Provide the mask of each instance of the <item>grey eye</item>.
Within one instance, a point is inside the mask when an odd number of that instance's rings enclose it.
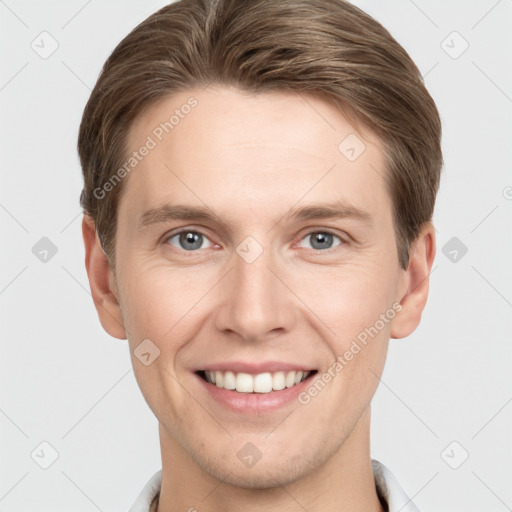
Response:
[[[310,241],[309,246],[306,248],[311,248],[315,250],[319,250],[328,249],[332,248],[334,239],[338,239],[339,243],[334,245],[335,246],[340,245],[341,239],[337,236],[328,232],[319,231],[317,232],[313,232],[307,235],[303,240]]]
[[[194,231],[182,231],[168,238],[168,243],[173,246],[187,251],[192,251],[203,248],[203,243],[206,242],[210,243],[208,239],[202,234],[198,232]]]

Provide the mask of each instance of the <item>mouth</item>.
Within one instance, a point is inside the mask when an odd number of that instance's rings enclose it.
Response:
[[[313,377],[317,372],[317,370],[304,371],[300,370],[265,372],[256,374],[244,373],[246,372],[201,370],[195,373],[207,383],[221,389],[246,394],[267,394],[282,391],[296,386]]]

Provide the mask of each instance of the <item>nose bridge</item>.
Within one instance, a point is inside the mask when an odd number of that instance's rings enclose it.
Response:
[[[254,237],[247,237],[236,247],[236,252],[233,256],[233,267],[228,279],[224,284],[222,301],[217,316],[217,329],[234,331],[247,340],[257,340],[269,333],[278,329],[289,329],[293,318],[291,299],[291,295],[276,276],[277,261],[270,248],[266,250]]]

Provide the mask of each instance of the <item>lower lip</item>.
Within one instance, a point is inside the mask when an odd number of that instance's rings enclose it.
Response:
[[[229,410],[240,413],[254,415],[259,415],[276,411],[298,400],[298,395],[307,387],[311,384],[312,376],[293,386],[279,391],[272,391],[268,393],[243,393],[218,387],[214,384],[209,383],[195,373],[196,377],[210,396],[217,402]]]

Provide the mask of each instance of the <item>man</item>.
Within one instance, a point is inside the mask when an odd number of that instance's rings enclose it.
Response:
[[[406,337],[418,326],[428,293],[429,274],[435,254],[435,232],[431,221],[442,163],[439,115],[415,65],[388,32],[365,13],[342,0],[218,0],[182,0],[160,10],[130,32],[107,60],[85,110],[79,134],[79,150],[84,176],[82,197],[86,265],[92,293],[102,326],[112,337],[129,340],[135,375],[146,401],[158,419],[163,468],[147,484],[130,511],[139,512],[262,510],[269,511],[417,511],[386,467],[370,458],[370,404],[385,363],[389,339]]]

